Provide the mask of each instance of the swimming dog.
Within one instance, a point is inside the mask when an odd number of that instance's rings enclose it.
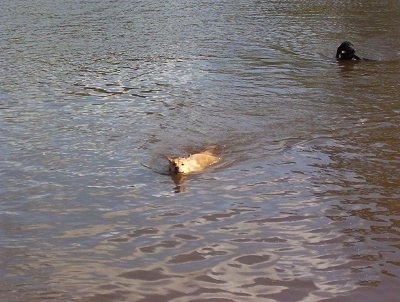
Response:
[[[211,151],[207,150],[202,152],[190,155],[186,157],[178,157],[174,158],[168,157],[167,158],[169,162],[169,172],[172,174],[186,174],[194,172],[198,172],[213,164],[217,163],[221,159],[215,155]]]
[[[336,58],[336,59],[341,60],[349,60],[347,61],[354,60],[358,61],[362,59],[356,55],[355,54],[355,50],[353,44],[350,42],[346,41],[342,43],[341,44],[337,49]]]

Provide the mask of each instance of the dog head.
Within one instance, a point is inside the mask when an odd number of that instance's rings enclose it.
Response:
[[[187,159],[178,157],[179,158],[173,158],[167,157],[167,158],[169,162],[169,172],[172,174],[184,173],[188,173],[190,172],[190,168],[187,162]]]
[[[356,55],[355,54],[355,50],[353,45],[351,42],[345,41],[338,47],[336,55],[336,59],[343,60],[360,60],[360,58]]]

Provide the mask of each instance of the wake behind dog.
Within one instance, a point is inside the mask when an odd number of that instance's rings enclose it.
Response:
[[[192,154],[186,157],[178,157],[174,158],[168,157],[167,158],[169,162],[169,172],[172,174],[177,174],[179,173],[184,174],[188,174],[194,172],[199,172],[203,170],[209,166],[214,164],[218,162],[220,158],[213,154],[210,150],[208,150],[198,153]]]

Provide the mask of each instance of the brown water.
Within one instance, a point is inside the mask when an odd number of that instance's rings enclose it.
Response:
[[[2,0],[0,13],[0,301],[368,301],[397,301],[400,282],[400,76],[400,1],[333,1],[45,1]],[[215,145],[222,158],[221,162],[203,173],[175,180],[167,175],[165,155],[181,155]],[[353,41],[359,55],[376,61],[340,64],[333,59],[338,45],[345,40]]]

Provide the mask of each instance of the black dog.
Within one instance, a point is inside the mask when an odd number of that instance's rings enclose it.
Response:
[[[356,60],[358,61],[362,59],[356,55],[355,54],[355,50],[352,43],[347,41],[345,41],[338,47],[336,55],[336,59],[341,60]]]

